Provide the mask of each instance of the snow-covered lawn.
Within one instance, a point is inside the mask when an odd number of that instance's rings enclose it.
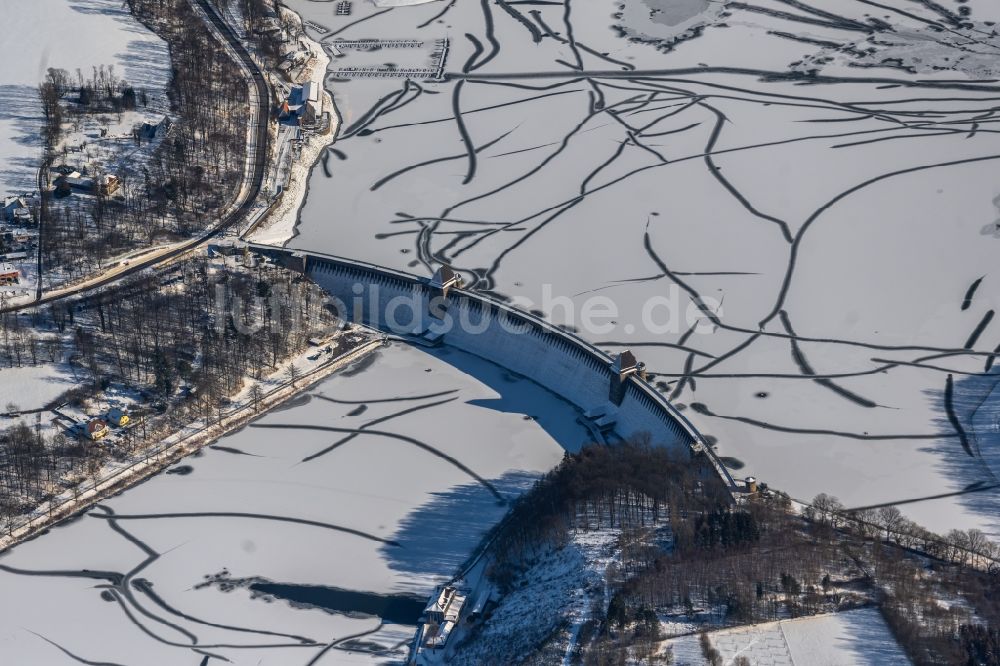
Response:
[[[64,363],[43,363],[39,365],[9,368],[0,368],[0,412],[37,410],[45,406],[65,392],[77,386],[78,382],[69,366]],[[12,405],[17,409],[7,409]]]
[[[254,598],[244,586],[225,592],[216,585],[194,588],[208,577],[225,571],[233,579],[259,578],[278,583],[420,598],[453,573],[489,527],[506,511],[506,502],[561,459],[564,445],[574,449],[588,437],[571,408],[535,385],[476,359],[447,349],[431,354],[394,344],[202,452],[71,522],[0,556],[0,584],[6,592],[0,606],[0,623],[6,658],[18,663],[73,663],[37,633],[85,659],[115,663],[174,664],[201,657],[191,651],[198,647],[241,664],[306,663],[332,642],[366,632],[374,633],[332,648],[319,663],[400,660],[413,627],[379,623],[378,619],[297,607],[280,599]],[[101,597],[104,580],[81,577],[83,571],[135,572],[128,583]],[[296,639],[259,632],[264,630],[315,640],[316,647],[230,648],[225,645],[251,646],[296,643]],[[150,581],[154,593],[176,614],[153,600],[140,580]],[[252,629],[249,633],[217,625]]]
[[[708,634],[712,644],[720,653],[725,664],[732,664],[734,659],[740,656],[748,657],[752,666],[769,666],[775,664],[785,664],[789,666],[881,666],[891,664],[909,664],[908,659],[893,637],[879,611],[873,607],[839,613],[787,620],[714,632]],[[679,666],[700,666],[705,663],[697,634],[667,641],[673,650],[675,663]]]

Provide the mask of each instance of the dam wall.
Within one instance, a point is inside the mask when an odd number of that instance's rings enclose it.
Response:
[[[489,296],[456,287],[443,289],[431,280],[353,260],[256,245],[251,248],[304,273],[327,291],[340,317],[424,344],[445,344],[480,357],[530,379],[575,405],[587,418],[625,438],[649,433],[653,444],[689,449],[693,454],[704,452],[729,490],[736,489],[733,479],[697,430],[670,402],[636,373],[623,378],[613,367],[614,359],[576,335]],[[616,396],[612,386],[619,382]]]

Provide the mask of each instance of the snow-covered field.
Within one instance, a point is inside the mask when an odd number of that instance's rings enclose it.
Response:
[[[27,411],[40,409],[67,391],[80,384],[68,365],[64,363],[42,363],[36,366],[26,365],[22,367],[4,368],[0,369],[0,413],[15,411]],[[0,421],[0,428],[4,423]]]
[[[712,645],[718,650],[726,664],[731,664],[736,657],[746,656],[752,666],[769,666],[773,664],[784,664],[788,666],[873,666],[909,664],[909,660],[896,642],[878,610],[871,607],[839,613],[788,620],[709,633]],[[705,663],[697,634],[666,642],[672,647],[676,666],[700,666]]]
[[[166,111],[165,87],[169,77],[169,57],[166,44],[135,20],[120,0],[0,0],[0,8],[5,19],[3,43],[4,54],[0,61],[0,92],[4,101],[0,109],[0,194],[27,192],[37,189],[36,173],[41,157],[40,131],[43,121],[37,87],[44,78],[48,68],[64,68],[75,81],[77,68],[86,80],[91,77],[93,67],[113,65],[115,74],[148,94],[151,118]]]
[[[745,462],[743,470],[806,501],[821,491],[839,496],[848,507],[930,498],[903,506],[910,517],[935,530],[976,527],[1000,536],[1000,506],[993,459],[969,440],[973,422],[957,415],[956,397],[976,403],[993,389],[970,380],[991,375],[1000,332],[991,314],[1000,304],[1000,278],[996,274],[1000,147],[992,66],[1000,52],[997,3],[872,3],[850,0],[790,4],[769,0],[738,8],[719,3],[648,0],[534,4],[447,2],[383,8],[355,1],[352,16],[335,16],[335,4],[288,0],[321,43],[358,39],[450,40],[443,81],[392,78],[391,69],[418,65],[405,49],[383,48],[383,77],[327,81],[344,122],[326,168],[314,170],[294,247],[320,250],[426,275],[447,261],[480,287],[525,300],[608,349],[631,347],[704,434],[719,439],[719,453]],[[561,305],[542,302],[546,287],[578,313],[595,296],[610,297],[617,311],[608,328],[587,330]],[[708,323],[691,333],[691,321],[667,320],[670,298]],[[353,51],[343,49],[330,68],[349,69]]]
[[[84,516],[0,556],[0,640],[8,663],[74,664],[74,658],[105,663],[167,665],[197,661],[210,652],[238,664],[327,664],[401,660],[413,631],[403,609],[421,605],[434,584],[448,578],[507,507],[505,503],[561,458],[564,446],[575,449],[587,438],[572,409],[534,384],[477,359],[447,349],[432,353],[394,344],[324,382],[305,395],[158,476],[87,512]],[[331,612],[287,601],[315,594]],[[384,623],[370,613],[372,606],[391,604]]]

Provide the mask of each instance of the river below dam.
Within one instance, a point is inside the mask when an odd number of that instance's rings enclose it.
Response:
[[[95,663],[134,664],[138,654],[149,664],[195,663],[206,653],[240,664],[305,664],[325,650],[322,663],[367,663],[404,660],[415,622],[433,586],[449,579],[517,495],[588,437],[573,408],[535,384],[471,356],[447,348],[430,352],[396,344],[380,349],[283,406],[175,466],[182,474],[161,473],[0,556],[0,581],[6,594],[0,608],[0,634],[7,663],[75,663],[69,655]]]

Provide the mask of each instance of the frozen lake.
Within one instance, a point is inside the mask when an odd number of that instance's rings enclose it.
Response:
[[[133,664],[140,654],[144,664],[196,663],[210,653],[239,664],[314,664],[396,662],[405,657],[413,623],[433,585],[449,578],[519,492],[588,437],[571,407],[532,383],[457,351],[426,352],[395,344],[327,380],[293,402],[144,483],[0,557],[0,584],[5,593],[0,609],[0,639],[7,663],[59,664],[92,663]]]
[[[464,1],[388,7],[356,2],[351,16],[335,16],[332,3],[288,0],[319,41],[382,39],[362,60],[351,48],[331,60],[330,88],[343,119],[340,138],[314,172],[293,247],[332,253],[425,275],[446,261],[478,287],[527,302],[557,323],[580,325],[577,315],[594,296],[610,297],[616,309],[609,326],[579,332],[611,350],[631,347],[703,433],[719,440],[719,453],[745,463],[738,475],[752,474],[802,500],[827,491],[853,507],[903,501],[909,516],[935,530],[978,526],[1000,536],[996,456],[999,426],[975,414],[993,387],[993,355],[1000,347],[997,273],[1000,137],[996,132],[1000,45],[995,2],[919,3],[889,0],[878,7],[856,0],[788,4],[769,0],[735,9],[721,3],[595,0],[554,5]],[[423,65],[425,51],[399,47],[399,40],[448,40],[442,80],[408,80],[393,72]],[[649,306],[666,297],[702,313],[706,325],[698,330]],[[569,303],[544,303],[545,293],[570,298]],[[347,76],[353,62],[363,64],[368,74]]]

